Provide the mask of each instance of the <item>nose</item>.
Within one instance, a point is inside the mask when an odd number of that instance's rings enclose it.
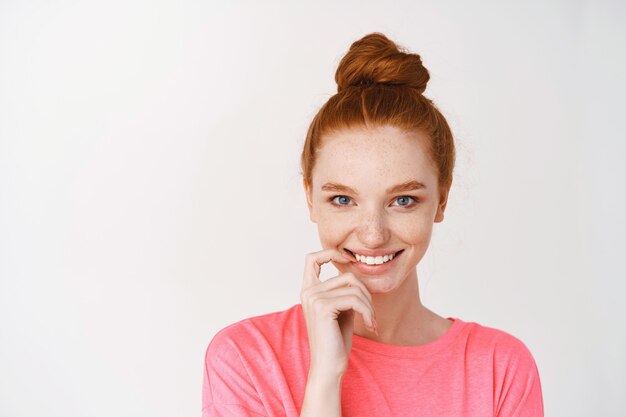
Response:
[[[389,228],[387,227],[384,213],[379,210],[370,210],[361,217],[357,235],[362,243],[368,247],[375,248],[381,246],[388,241],[390,234]]]

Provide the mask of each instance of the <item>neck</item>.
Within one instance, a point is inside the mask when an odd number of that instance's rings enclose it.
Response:
[[[366,328],[362,317],[359,313],[354,315],[354,333],[369,339],[396,345],[417,345],[427,343],[437,336],[434,328],[442,318],[423,306],[420,299],[417,271],[414,269],[403,281],[402,285],[389,292],[372,294],[372,301],[376,314],[378,325],[379,337]]]

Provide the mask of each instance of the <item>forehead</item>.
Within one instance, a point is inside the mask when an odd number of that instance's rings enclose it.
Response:
[[[347,129],[324,136],[322,144],[317,153],[317,158],[313,172],[313,182],[317,188],[327,181],[340,182],[345,185],[377,185],[386,186],[409,180],[417,180],[426,184],[428,188],[434,189],[437,179],[437,171],[432,161],[428,148],[428,137],[422,132],[407,132],[391,126],[386,127]]]

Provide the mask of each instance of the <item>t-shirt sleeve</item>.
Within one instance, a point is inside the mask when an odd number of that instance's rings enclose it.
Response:
[[[202,388],[202,417],[223,417],[248,416],[252,417],[267,416],[267,413],[261,401],[237,346],[229,336],[227,331],[222,330],[213,337],[206,350],[204,364],[204,372]]]
[[[509,334],[502,334],[497,343],[494,358],[495,398],[495,417],[544,417],[544,412],[541,383],[536,363],[530,351],[522,341]]]

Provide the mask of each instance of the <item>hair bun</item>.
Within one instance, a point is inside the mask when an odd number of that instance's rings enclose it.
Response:
[[[365,87],[376,84],[404,86],[416,89],[420,94],[424,92],[428,81],[430,77],[418,54],[410,53],[400,48],[396,44],[381,33],[375,32],[367,35],[353,43],[349,50],[339,63],[335,76],[338,87],[338,92],[350,87]]]

